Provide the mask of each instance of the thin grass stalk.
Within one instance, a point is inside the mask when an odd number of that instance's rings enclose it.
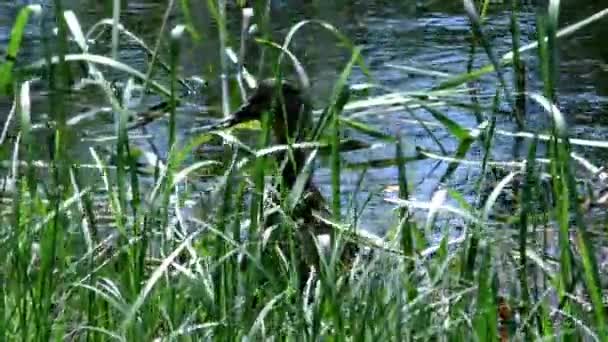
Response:
[[[155,44],[153,52],[151,54],[152,59],[149,65],[144,82],[144,90],[146,90],[153,78],[155,73],[156,68],[155,67],[158,62],[162,67],[164,64],[159,56],[159,52],[163,42],[163,33],[168,24],[174,6],[175,0],[169,0],[165,11],[163,16],[163,20],[160,26],[159,31],[158,38]],[[183,86],[185,84],[180,78],[180,82]],[[146,97],[142,97],[142,104],[145,98]]]
[[[23,204],[22,198],[25,193],[20,187],[15,187],[12,198],[12,207],[13,207],[11,220],[12,228],[8,243],[12,246],[12,252],[11,265],[14,272],[8,273],[15,276],[16,286],[13,287],[14,309],[11,311],[18,312],[19,316],[15,321],[16,325],[15,330],[21,330],[21,336],[23,340],[27,340],[28,336],[31,311],[33,315],[33,321],[40,322],[40,318],[36,315],[36,296],[28,288],[31,280],[27,279],[27,256],[31,246],[31,242],[28,238],[27,220],[29,216],[27,209]],[[18,156],[20,137],[18,134],[13,151],[13,160],[16,161]],[[16,186],[17,172],[17,163],[13,165],[12,175],[9,179],[12,184]],[[9,280],[14,279],[9,276]]]
[[[66,23],[62,20],[63,6],[61,0],[55,0],[55,17],[57,21],[58,33],[57,37],[58,57],[59,62],[56,68],[51,67],[49,71],[50,111],[56,123],[53,145],[49,150],[53,153],[51,157],[53,168],[53,180],[55,185],[51,200],[51,205],[57,213],[48,227],[43,232],[40,243],[40,271],[36,280],[37,292],[36,304],[38,302],[37,312],[46,313],[51,311],[53,293],[58,279],[53,276],[53,272],[61,272],[61,267],[57,267],[58,255],[61,255],[61,249],[58,245],[58,236],[63,235],[63,230],[66,225],[64,221],[60,210],[61,202],[67,188],[67,171],[68,159],[65,151],[67,151],[66,117],[63,90],[68,89],[71,79],[71,75],[64,57],[68,50]],[[35,333],[36,339],[49,340],[52,329],[52,318],[46,315],[36,315],[35,324]],[[48,44],[45,49],[47,59],[50,59],[51,53]]]
[[[558,24],[560,0],[549,0],[546,25],[547,33],[547,51],[548,53],[546,62],[548,66],[548,73],[546,76],[547,82],[545,86],[546,93],[545,94],[550,101],[555,103],[557,102],[556,95],[556,89],[558,77],[558,52],[557,40]]]
[[[167,164],[163,180],[161,180],[163,188],[162,212],[162,222],[161,227],[166,229],[163,247],[166,254],[170,253],[174,248],[174,232],[169,231],[170,209],[170,199],[173,191],[178,191],[177,186],[173,187],[173,180],[174,170],[178,165],[176,143],[176,114],[178,100],[177,97],[177,82],[178,66],[180,51],[180,42],[185,29],[184,25],[178,25],[171,31],[170,54],[170,87],[169,110],[168,138],[167,145],[167,157],[166,155]]]
[[[563,177],[563,171],[564,163],[568,162],[561,154],[559,143],[555,141],[557,137],[550,143],[549,153],[551,174],[553,181],[553,196],[556,200],[554,212],[558,226],[558,239],[560,268],[558,276],[559,278],[557,289],[561,307],[566,315],[570,315],[572,310],[570,297],[568,297],[568,289],[574,287],[573,265],[569,235],[569,220],[570,196],[566,181]],[[563,327],[566,331],[572,327],[570,322],[565,322]]]
[[[529,292],[528,278],[530,275],[528,264],[528,258],[527,254],[528,246],[528,236],[529,216],[533,208],[539,205],[534,202],[532,195],[533,187],[538,186],[535,170],[536,164],[535,162],[537,142],[535,139],[530,146],[527,158],[524,184],[521,195],[521,199],[522,205],[520,210],[519,229],[519,254],[520,260],[518,273],[519,279],[521,298],[520,317],[528,317],[529,307],[532,304]],[[526,324],[523,333],[527,340],[533,337]]]
[[[135,236],[139,236],[143,233],[140,229],[139,211],[141,203],[141,199],[139,182],[138,169],[138,162],[136,154],[132,151],[130,146],[126,145],[126,150],[128,166],[130,174],[131,203],[133,226],[133,232]]]
[[[488,38],[485,34],[482,28],[482,20],[478,15],[475,7],[471,0],[464,0],[464,7],[465,11],[468,16],[474,36],[478,39],[485,51],[496,73],[500,85],[504,92],[507,102],[512,103],[510,93],[507,87],[501,62],[494,53],[494,50]]]
[[[484,189],[487,185],[487,181],[488,167],[491,157],[492,148],[494,140],[496,129],[496,117],[494,110],[490,119],[489,124],[481,136],[484,152],[481,168],[481,175],[477,183],[478,203],[479,206],[482,206],[485,199],[483,193],[484,193]],[[494,103],[498,107],[498,91],[496,91]]]
[[[415,268],[415,242],[416,228],[415,224],[411,221],[410,214],[407,207],[402,207],[399,212],[399,228],[398,235],[400,238],[400,246],[404,256],[404,265],[402,277],[402,281],[406,290],[407,297],[405,302],[408,303],[414,300],[418,294],[418,291],[410,276]],[[399,192],[399,198],[409,200],[409,192],[404,154],[403,155],[402,141],[399,133],[396,140],[396,146],[395,150],[398,170]]]
[[[226,175],[226,180],[224,184],[224,188],[222,201],[217,219],[217,230],[224,235],[216,237],[216,255],[223,257],[228,252],[224,236],[227,236],[227,227],[230,217],[229,215],[234,206],[233,201],[235,183],[235,176],[237,157],[236,149],[232,162]],[[226,320],[229,316],[229,305],[232,301],[230,296],[234,291],[230,290],[232,285],[230,282],[232,279],[230,272],[230,264],[226,262],[221,262],[218,266],[215,277],[216,301],[215,305],[217,313],[217,320]],[[218,338],[229,338],[231,330],[224,326],[220,326],[218,333]]]
[[[42,11],[42,7],[39,4],[26,6],[20,10],[11,29],[10,36],[10,40],[6,49],[5,61],[0,64],[0,95],[6,95],[12,93],[14,80],[13,77],[13,71],[21,45],[23,37],[25,33],[25,29],[30,17],[36,17],[40,15]],[[2,140],[0,137],[0,143]]]
[[[340,178],[340,115],[347,101],[349,92],[347,81],[352,71],[354,64],[359,60],[361,48],[357,47],[353,49],[350,61],[346,65],[334,87],[329,111],[332,129],[331,134],[331,168],[332,190],[332,212],[335,220],[340,223],[341,213]],[[336,241],[332,238],[332,243]]]
[[[87,193],[81,197],[80,209],[83,217],[83,234],[87,243],[87,251],[88,257],[86,262],[88,271],[96,268],[95,261],[94,249],[99,240],[99,238],[95,215],[93,209],[93,205],[89,193]],[[98,318],[99,309],[97,301],[98,299],[94,291],[82,291],[82,297],[86,299],[86,324],[90,326],[97,326],[100,321]],[[82,188],[79,175],[78,168],[72,167],[70,173],[72,185],[75,193],[82,193]],[[87,277],[86,285],[94,287],[98,278],[96,272],[91,272]],[[95,342],[94,335],[88,331],[85,334],[87,339]]]
[[[475,83],[472,82],[466,86],[470,87],[469,94],[472,105],[476,108],[473,113],[475,116],[477,123],[480,124],[483,122],[483,116],[481,112],[479,99],[478,95],[479,91]],[[467,65],[467,72],[469,73],[473,72],[475,58],[476,52],[476,42],[473,38],[470,48],[469,53],[469,59]]]
[[[494,65],[490,64],[478,69],[471,73],[460,74],[449,78],[437,86],[432,89],[437,90],[452,88],[465,83],[469,82],[482,76],[495,71]],[[586,18],[559,30],[556,36],[558,38],[564,38],[600,20],[608,15],[608,9],[604,9]],[[539,48],[540,43],[545,43],[540,40],[526,45],[520,48],[519,52],[522,53]],[[506,66],[512,63],[513,53],[509,52],[501,57],[500,62],[502,66]]]
[[[483,116],[479,107],[478,88],[473,81],[467,86],[470,88],[469,93],[471,100],[475,108],[474,113],[477,123],[480,124],[483,122]],[[474,68],[478,40],[475,34],[472,32],[470,37],[471,39],[470,47],[468,55],[469,56],[466,69],[469,74],[473,72]],[[481,5],[482,9],[480,16],[483,21],[485,18],[485,13],[487,9],[488,4],[488,0],[483,0]]]
[[[186,27],[188,31],[192,37],[194,41],[200,41],[201,37],[200,33],[196,30],[194,23],[193,17],[191,12],[189,4],[190,4],[189,0],[180,0],[180,5],[181,11],[183,15],[185,23],[186,23]]]
[[[260,19],[257,22],[258,28],[261,32],[261,38],[265,40],[270,40],[270,20],[271,0],[262,0],[258,2],[256,0],[256,6],[255,13],[262,13],[262,15],[257,17]],[[265,45],[261,45],[260,57],[257,68],[257,78],[261,79],[264,74],[266,59],[267,49]]]
[[[575,204],[574,213],[577,230],[575,241],[580,254],[583,267],[583,277],[584,283],[592,304],[596,327],[599,338],[603,341],[608,340],[608,327],[602,291],[602,285],[600,281],[599,269],[595,250],[583,216],[581,206]],[[566,174],[568,185],[571,190],[571,201],[575,203],[576,199],[578,198],[576,188],[576,180],[567,165]],[[569,146],[566,142],[564,147],[566,153],[570,150]],[[581,310],[579,317],[583,314]]]
[[[62,20],[63,6],[61,0],[54,0],[56,22],[58,31],[57,35],[58,59],[57,67],[49,67],[49,86],[50,94],[49,98],[50,110],[53,116],[56,126],[55,134],[52,149],[54,155],[50,157],[55,163],[56,170],[54,179],[57,185],[57,190],[65,189],[66,172],[67,160],[65,160],[66,142],[64,141],[67,137],[65,132],[67,128],[64,102],[64,90],[69,88],[72,78],[71,73],[65,59],[68,52],[68,33],[65,21]],[[46,53],[47,62],[51,65],[50,62],[52,54],[49,46],[47,46]],[[61,200],[57,194],[57,201]]]
[[[53,294],[57,285],[58,279],[53,277],[53,272],[61,272],[62,268],[57,266],[57,261],[62,260],[63,255],[62,250],[58,243],[59,237],[62,232],[65,225],[60,208],[60,201],[56,198],[54,208],[56,214],[48,227],[45,227],[41,240],[40,247],[40,269],[37,281],[37,297],[34,299],[38,307],[33,310],[42,310],[39,312],[51,312]],[[50,339],[53,323],[53,318],[48,315],[41,314],[35,316],[38,318],[36,322],[36,331],[35,335],[42,340],[46,340]]]
[[[112,15],[112,34],[111,49],[112,49],[111,53],[112,59],[119,61],[119,28],[120,24],[121,4],[121,0],[113,0]]]
[[[550,105],[546,105],[536,97],[534,98],[545,107],[549,107],[554,122],[555,146],[556,154],[559,159],[560,182],[566,190],[565,197],[569,195],[569,200],[573,207],[577,231],[576,236],[576,243],[582,258],[584,281],[593,306],[597,326],[598,334],[601,340],[608,340],[608,325],[601,291],[601,287],[598,269],[598,264],[595,257],[595,252],[586,228],[586,224],[583,218],[580,206],[576,204],[578,198],[577,193],[576,181],[570,169],[569,159],[570,153],[570,147],[566,125],[563,116],[555,105],[556,101],[556,81],[558,77],[558,61],[557,32],[560,2],[559,0],[550,0],[548,5],[547,26],[547,42],[545,55],[546,59],[540,61],[547,66],[542,69],[545,73],[543,79],[549,83],[545,85],[545,97],[550,100]],[[570,209],[563,203],[561,208],[560,233],[560,240],[568,238],[566,209]],[[568,244],[564,243],[565,247],[561,247],[563,252]],[[560,203],[566,199],[558,198]]]
[[[32,147],[31,122],[31,109],[30,86],[30,82],[27,81],[23,83],[22,82],[20,91],[18,111],[20,120],[21,140],[25,156],[26,166],[26,182],[30,197],[30,201],[33,201],[36,195],[35,170],[31,163],[33,151]]]
[[[220,70],[221,89],[222,99],[222,112],[225,118],[230,115],[230,100],[228,80],[228,75],[226,49],[227,45],[226,12],[226,0],[217,0],[217,12],[216,21],[218,26],[219,48]],[[209,4],[212,0],[208,0]]]
[[[497,297],[493,290],[493,275],[492,258],[490,245],[484,245],[482,249],[481,264],[478,273],[478,287],[476,309],[474,323],[475,334],[480,341],[496,341],[498,336],[498,316],[497,318],[498,307],[495,300]]]
[[[352,225],[354,229],[357,229],[361,215],[361,214],[365,209],[370,200],[372,195],[368,194],[367,198],[360,207],[358,201],[357,196],[361,193],[364,182],[368,170],[365,166],[359,174],[354,191],[350,195],[348,207],[351,214]]]
[[[26,165],[25,177],[19,176],[16,165],[13,170],[13,176],[15,180],[19,179],[18,183],[14,182],[16,187],[15,192],[19,194],[18,203],[19,208],[16,214],[26,219],[24,223],[34,218],[35,212],[35,201],[37,197],[37,183],[35,179],[34,169],[31,162],[33,151],[32,145],[33,143],[31,132],[31,111],[30,82],[26,81],[21,85],[20,94],[18,98],[18,112],[20,124],[20,137],[19,142],[25,155]],[[21,237],[19,243],[31,252],[31,246],[34,242],[30,239],[31,234],[27,226],[21,227],[16,226],[17,232],[22,231]],[[28,276],[24,274],[23,280],[26,286],[29,286]],[[27,254],[18,253],[19,258],[27,259]],[[18,145],[15,145],[15,152],[18,152]],[[34,299],[26,295],[30,301]],[[24,268],[23,272],[28,272]],[[23,328],[27,331],[27,327]]]
[[[246,288],[247,284],[244,280],[246,280],[241,269],[238,254],[235,253],[228,263],[230,267],[228,270],[229,278],[227,279],[228,291],[227,296],[230,300],[228,306],[235,309],[237,303],[236,299],[241,295],[241,288]],[[231,219],[232,240],[235,241],[238,246],[242,246],[246,242],[242,241],[241,218],[243,211],[244,213],[246,186],[244,182],[239,181],[238,183],[233,186],[237,189],[235,197]],[[242,322],[244,318],[243,312],[244,308],[242,308],[234,313],[228,323],[230,330],[231,326],[238,327],[238,322]],[[233,336],[238,337],[238,333],[235,331]]]
[[[243,8],[242,11],[242,21],[240,39],[240,43],[238,63],[237,78],[238,84],[241,91],[241,98],[244,103],[247,98],[247,92],[244,85],[243,81],[243,77],[244,65],[246,54],[246,46],[248,34],[248,30],[250,23],[251,18],[254,14],[253,9],[251,8]]]
[[[120,105],[114,103],[115,128],[118,139],[116,145],[116,162],[115,187],[109,186],[108,190],[110,196],[113,200],[113,219],[120,233],[118,241],[118,246],[129,246],[130,233],[127,229],[127,188],[128,180],[127,175],[129,138],[127,130],[127,126],[129,114],[127,109]],[[121,284],[128,298],[136,295],[136,287],[133,276],[134,276],[133,267],[135,264],[132,251],[129,247],[124,253],[120,253],[117,259],[117,266],[125,270],[120,274]]]
[[[525,116],[526,112],[525,99],[525,87],[526,83],[525,66],[524,62],[521,58],[520,53],[520,44],[521,34],[518,21],[519,5],[519,0],[511,0],[511,10],[510,21],[511,37],[513,56],[513,78],[515,81],[516,95],[515,100],[514,113],[516,118],[516,122],[522,126],[518,127],[521,130],[525,129]]]
[[[553,90],[551,89],[552,75],[551,77],[552,69],[552,62],[549,61],[551,57],[548,44],[547,16],[543,13],[537,13],[536,21],[537,31],[538,50],[538,54],[540,65],[541,78],[543,82],[544,95],[549,99],[553,99]]]
[[[169,127],[168,142],[167,146],[168,150],[173,150],[176,138],[176,109],[178,102],[178,96],[177,92],[179,75],[179,59],[180,55],[181,39],[185,30],[185,26],[181,25],[177,25],[171,32],[171,51],[170,66],[171,70],[170,77],[170,90],[171,94],[170,98],[169,115]]]
[[[254,192],[251,197],[250,214],[250,222],[248,234],[249,250],[249,254],[253,256],[256,260],[260,260],[262,256],[261,243],[261,231],[263,228],[265,188],[265,174],[267,162],[267,158],[263,156],[259,158],[256,158],[253,172]],[[261,148],[267,147],[270,141],[271,117],[271,113],[263,112],[261,120],[262,131],[257,145]],[[260,278],[257,275],[254,267],[249,267],[247,271],[247,284],[256,284],[260,282]],[[251,301],[250,293],[246,293],[245,305],[250,305]],[[252,317],[251,315],[246,321],[248,322]],[[247,314],[252,314],[248,310]]]
[[[406,161],[404,157],[402,143],[402,138],[400,133],[398,133],[396,139],[395,149],[397,165],[398,173],[399,198],[406,200],[408,200],[410,196],[409,193],[409,186],[407,178],[406,165]],[[409,215],[406,207],[399,209],[399,216],[400,220],[407,219],[405,218]]]
[[[163,183],[163,193],[161,226],[165,231],[163,242],[164,255],[171,255],[177,246],[176,233],[169,223],[171,219],[171,196],[174,196],[176,204],[180,199],[180,195],[178,186],[174,184],[174,174],[175,170],[178,166],[177,158],[176,133],[176,109],[178,101],[177,97],[178,79],[178,65],[180,54],[180,44],[186,26],[178,25],[171,31],[170,52],[170,85],[169,112],[168,135],[167,148],[168,154],[166,158],[167,162]],[[167,318],[172,326],[177,324],[177,289],[173,286],[169,286],[162,296],[163,302],[168,314]]]
[[[341,207],[340,184],[340,132],[339,110],[335,108],[332,112],[331,139],[331,168],[332,210],[334,221],[341,222]]]
[[[5,305],[0,306],[0,317],[11,317],[8,316],[11,304],[8,305],[8,311],[7,306],[10,293],[7,291],[6,286],[0,286],[0,297],[4,302]],[[8,340],[8,331],[10,323],[8,320],[4,319],[0,321],[0,339],[4,340]]]
[[[569,162],[568,156],[564,155],[563,144],[558,133],[559,126],[556,125],[556,121],[552,119],[552,138],[549,144],[550,171],[553,181],[553,196],[556,200],[555,207],[555,215],[559,230],[558,239],[560,264],[558,293],[560,302],[566,315],[572,315],[570,300],[566,293],[568,289],[574,287],[573,265],[569,232],[569,211],[571,207],[570,198],[570,189],[567,183],[567,176],[564,172]],[[538,33],[540,70],[546,99],[550,101],[554,96],[553,75],[554,71],[552,59],[554,53],[549,50],[556,47],[547,43],[552,39],[547,37],[549,33],[547,16],[543,13],[537,13],[537,27]],[[571,322],[564,322],[564,329],[568,330],[571,326]]]

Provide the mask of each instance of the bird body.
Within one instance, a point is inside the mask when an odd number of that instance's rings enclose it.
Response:
[[[305,141],[312,127],[312,112],[310,102],[307,94],[289,82],[272,79],[267,79],[262,81],[245,103],[234,113],[220,123],[220,127],[231,127],[237,124],[253,120],[260,120],[266,111],[270,116],[270,123],[276,142],[280,144],[287,144]],[[304,267],[310,268],[312,266],[319,270],[318,240],[327,241],[332,234],[333,227],[319,217],[330,217],[325,200],[320,192],[314,185],[309,174],[305,184],[303,193],[291,211],[287,214],[296,225],[294,241],[298,244],[297,249]],[[306,162],[307,153],[301,149],[294,149],[289,152],[279,153],[277,160],[282,162],[280,189],[291,191]],[[266,219],[265,226],[272,226],[283,221],[281,217],[286,212],[273,214]],[[345,253],[345,257],[352,258],[355,248],[350,247]],[[272,203],[280,203],[279,196],[272,196]]]

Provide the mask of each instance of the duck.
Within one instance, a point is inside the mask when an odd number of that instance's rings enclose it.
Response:
[[[271,78],[262,80],[243,104],[229,116],[213,125],[213,129],[226,129],[251,121],[261,121],[265,111],[269,114],[269,124],[276,143],[280,145],[287,145],[306,141],[312,131],[312,107],[308,93],[289,81]],[[313,267],[317,271],[321,271],[320,258],[322,253],[327,259],[331,254],[332,243],[331,238],[335,229],[326,218],[332,217],[326,201],[320,190],[312,182],[312,171],[305,180],[304,189],[297,204],[289,214],[296,227],[294,236],[297,247],[300,271],[308,278]],[[308,152],[303,149],[292,149],[292,151],[283,151],[275,155],[281,167],[278,188],[280,194],[284,190],[291,191],[303,169],[308,157]],[[352,263],[358,250],[355,242],[345,240],[340,255],[339,266],[343,269]],[[280,215],[276,214],[267,218],[263,224],[268,226],[281,221]],[[270,196],[271,201],[280,203],[279,196]]]

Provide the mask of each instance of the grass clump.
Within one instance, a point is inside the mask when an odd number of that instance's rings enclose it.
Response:
[[[194,29],[188,1],[180,2],[187,24],[174,28],[165,43],[161,34],[153,51],[119,23],[120,5],[115,3],[114,19],[101,21],[84,34],[75,13],[55,8],[60,28],[56,44],[47,44],[45,58],[25,66],[14,65],[24,29],[34,7],[26,7],[15,21],[8,59],[0,64],[0,88],[14,103],[1,137],[2,166],[0,232],[0,256],[5,262],[0,274],[0,340],[240,340],[244,339],[337,340],[606,340],[605,280],[601,276],[603,261],[597,257],[606,245],[603,222],[592,221],[590,212],[601,200],[580,190],[605,173],[577,154],[578,145],[606,148],[606,142],[570,138],[564,115],[556,105],[557,39],[591,22],[590,18],[558,31],[559,1],[550,1],[546,14],[538,14],[538,42],[520,48],[517,28],[512,28],[514,51],[499,58],[484,35],[483,16],[489,3],[483,4],[481,17],[472,1],[465,1],[474,36],[487,53],[490,65],[442,80],[435,89],[414,93],[396,92],[373,82],[358,48],[332,26],[322,21],[303,21],[290,29],[283,44],[258,39],[266,54],[278,53],[274,76],[281,76],[283,63],[293,65],[301,85],[309,85],[307,74],[289,45],[304,25],[317,25],[333,33],[352,55],[316,123],[308,140],[273,146],[271,138],[272,118],[268,113],[261,117],[258,144],[245,144],[234,131],[204,132],[183,137],[178,130],[181,88],[189,86],[179,72],[181,42],[187,32],[196,44],[203,36]],[[331,187],[331,215],[320,218],[334,229],[329,247],[316,240],[322,258],[313,270],[303,270],[298,264],[300,250],[291,232],[300,229],[296,209],[314,165],[316,154],[329,154]],[[340,184],[344,173],[361,170],[356,189],[361,191],[366,173],[375,166],[397,168],[396,197],[386,199],[395,205],[397,221],[383,238],[360,230],[358,224],[365,202],[345,198]],[[83,83],[95,86],[112,109],[113,133],[87,148],[87,160],[69,154],[79,128],[68,116],[69,94]],[[413,115],[409,124],[423,126],[438,149],[417,148],[411,156],[401,136],[391,136],[365,123],[365,114],[396,109]],[[255,79],[244,66],[244,42],[237,60],[229,61],[225,2],[207,2],[217,22],[221,45],[222,112],[230,113],[229,77],[231,62],[238,66],[237,77],[242,93]],[[348,130],[395,150],[392,158],[349,164],[342,159],[343,133]],[[417,200],[409,177],[410,163],[426,159],[447,164],[429,203]],[[544,88],[542,95],[526,91],[524,82],[516,82],[514,95],[504,70],[514,64],[516,80],[529,51],[537,51]],[[462,104],[463,86],[490,72],[496,72],[496,95],[489,106]],[[307,151],[308,159],[292,189],[277,186],[278,155],[293,156],[296,151]],[[145,73],[118,61],[122,36],[135,41],[154,58]],[[157,120],[166,120],[166,147],[144,149],[134,132]],[[526,142],[527,155],[507,162],[493,159],[492,147],[504,136]],[[526,132],[522,96],[542,108],[551,125],[548,132]],[[155,109],[169,115],[157,115],[131,126],[133,119],[143,117],[130,107],[137,92],[166,101]],[[351,100],[348,81],[354,68],[366,74],[380,95]],[[50,116],[40,125],[32,108],[32,84],[47,88]],[[472,167],[478,170],[470,185],[475,189],[472,196],[459,191],[453,180],[460,170]],[[479,121],[478,127],[466,127],[446,114],[449,107],[468,109]],[[502,100],[512,107],[517,131],[496,128]],[[106,26],[111,29],[112,58],[95,53],[96,37]],[[221,158],[194,159],[195,151],[221,140]],[[360,252],[346,268],[340,261],[346,244],[358,244]],[[446,131],[457,147],[451,152],[433,132]],[[127,80],[123,85],[112,83],[110,72],[118,73]],[[263,224],[269,215],[281,217],[273,227]],[[162,44],[168,45],[168,64],[160,53]],[[517,6],[513,1],[512,25],[517,25]],[[73,73],[76,64],[84,74],[79,80]],[[159,66],[168,77],[154,77]],[[282,199],[266,206],[272,196]]]

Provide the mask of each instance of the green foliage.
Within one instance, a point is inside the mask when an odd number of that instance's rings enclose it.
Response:
[[[285,60],[291,62],[303,85],[308,78],[296,56],[288,48],[302,26],[313,24],[333,34],[350,55],[308,141],[291,141],[283,146],[272,145],[272,112],[261,116],[257,144],[247,145],[234,131],[208,132],[183,138],[179,135],[180,39],[185,28],[199,44],[203,33],[195,31],[189,0],[180,1],[188,25],[172,30],[169,65],[153,61],[145,74],[113,58],[89,53],[88,38],[98,28],[112,23],[98,23],[85,35],[74,12],[55,13],[66,24],[64,42],[74,41],[81,53],[49,53],[47,58],[16,71],[13,59],[18,53],[32,6],[21,11],[14,24],[7,59],[0,67],[0,85],[3,95],[18,89],[15,101],[19,134],[1,141],[3,159],[0,214],[0,257],[5,261],[0,276],[0,340],[185,340],[473,340],[607,340],[608,334],[602,281],[594,235],[605,230],[603,223],[589,222],[580,202],[582,195],[573,163],[575,144],[605,147],[605,142],[570,139],[566,120],[556,104],[558,38],[584,25],[558,30],[559,1],[550,1],[547,15],[539,15],[539,45],[518,47],[518,31],[512,28],[514,53],[498,58],[483,31],[483,19],[490,2],[484,1],[478,18],[472,1],[467,1],[472,29],[492,64],[445,80],[432,90],[355,100],[348,85],[354,67],[368,74],[361,51],[334,27],[317,19],[294,24],[282,45],[263,38],[258,44],[281,51],[274,70]],[[67,69],[54,66],[80,62],[115,114],[111,148],[90,147],[93,165],[71,160],[66,152],[69,127],[64,115],[66,85],[49,82],[52,140],[47,147],[56,153],[46,162],[39,161],[32,109],[31,80],[14,78],[17,72],[51,69],[67,80]],[[537,47],[545,93],[526,95],[543,109],[552,127],[550,134],[500,131],[495,127],[499,96],[491,109],[474,108],[490,119],[470,129],[448,115],[449,96],[459,91],[458,86],[495,70],[498,89],[508,92],[505,76],[510,64],[518,65],[529,49]],[[300,264],[303,247],[297,245],[298,214],[313,169],[316,155],[329,154],[331,183],[331,215],[322,218],[333,230],[329,253],[321,253],[318,269],[307,271]],[[153,176],[139,174],[138,163],[151,155],[137,147],[129,132],[130,102],[136,83],[168,101],[167,148],[152,161]],[[367,169],[396,167],[398,198],[385,198],[396,205],[396,221],[385,238],[357,230],[360,212],[356,198],[363,190]],[[402,123],[421,125],[441,151],[437,153],[412,146],[409,137],[388,133],[367,123],[362,115],[350,115],[361,108],[373,114],[389,105],[429,114],[433,121],[414,120]],[[365,136],[394,151],[388,158],[349,163],[343,160],[346,130]],[[422,159],[446,164],[431,202],[418,199],[409,175],[416,170],[408,164]],[[270,179],[280,175],[274,155],[292,155],[301,149],[309,154],[291,190]],[[524,161],[496,161],[491,154],[498,137],[532,138]],[[225,2],[206,1],[226,47],[227,42]],[[363,169],[350,200],[352,210],[345,210],[342,180],[351,169]],[[476,187],[472,197],[453,184],[459,172],[472,165],[482,171],[468,180]],[[219,140],[224,144],[223,159],[217,160],[196,152]],[[108,69],[128,79],[119,98],[110,85]],[[362,252],[349,265],[340,262],[348,243],[355,243]],[[152,77],[157,66],[168,72],[169,87]],[[119,51],[118,34],[133,35],[114,24],[112,46]],[[439,129],[451,139],[453,152],[433,134]],[[539,159],[540,144],[546,142],[547,152]],[[325,247],[319,236],[314,245],[320,251]],[[477,149],[482,159],[473,161]],[[157,51],[146,50],[157,59]]]
[[[12,93],[12,86],[14,79],[13,70],[18,57],[19,50],[21,49],[21,45],[25,31],[26,26],[29,20],[31,15],[38,15],[42,10],[40,5],[30,5],[21,9],[12,28],[8,47],[6,51],[5,60],[0,65],[0,95],[6,95]]]

